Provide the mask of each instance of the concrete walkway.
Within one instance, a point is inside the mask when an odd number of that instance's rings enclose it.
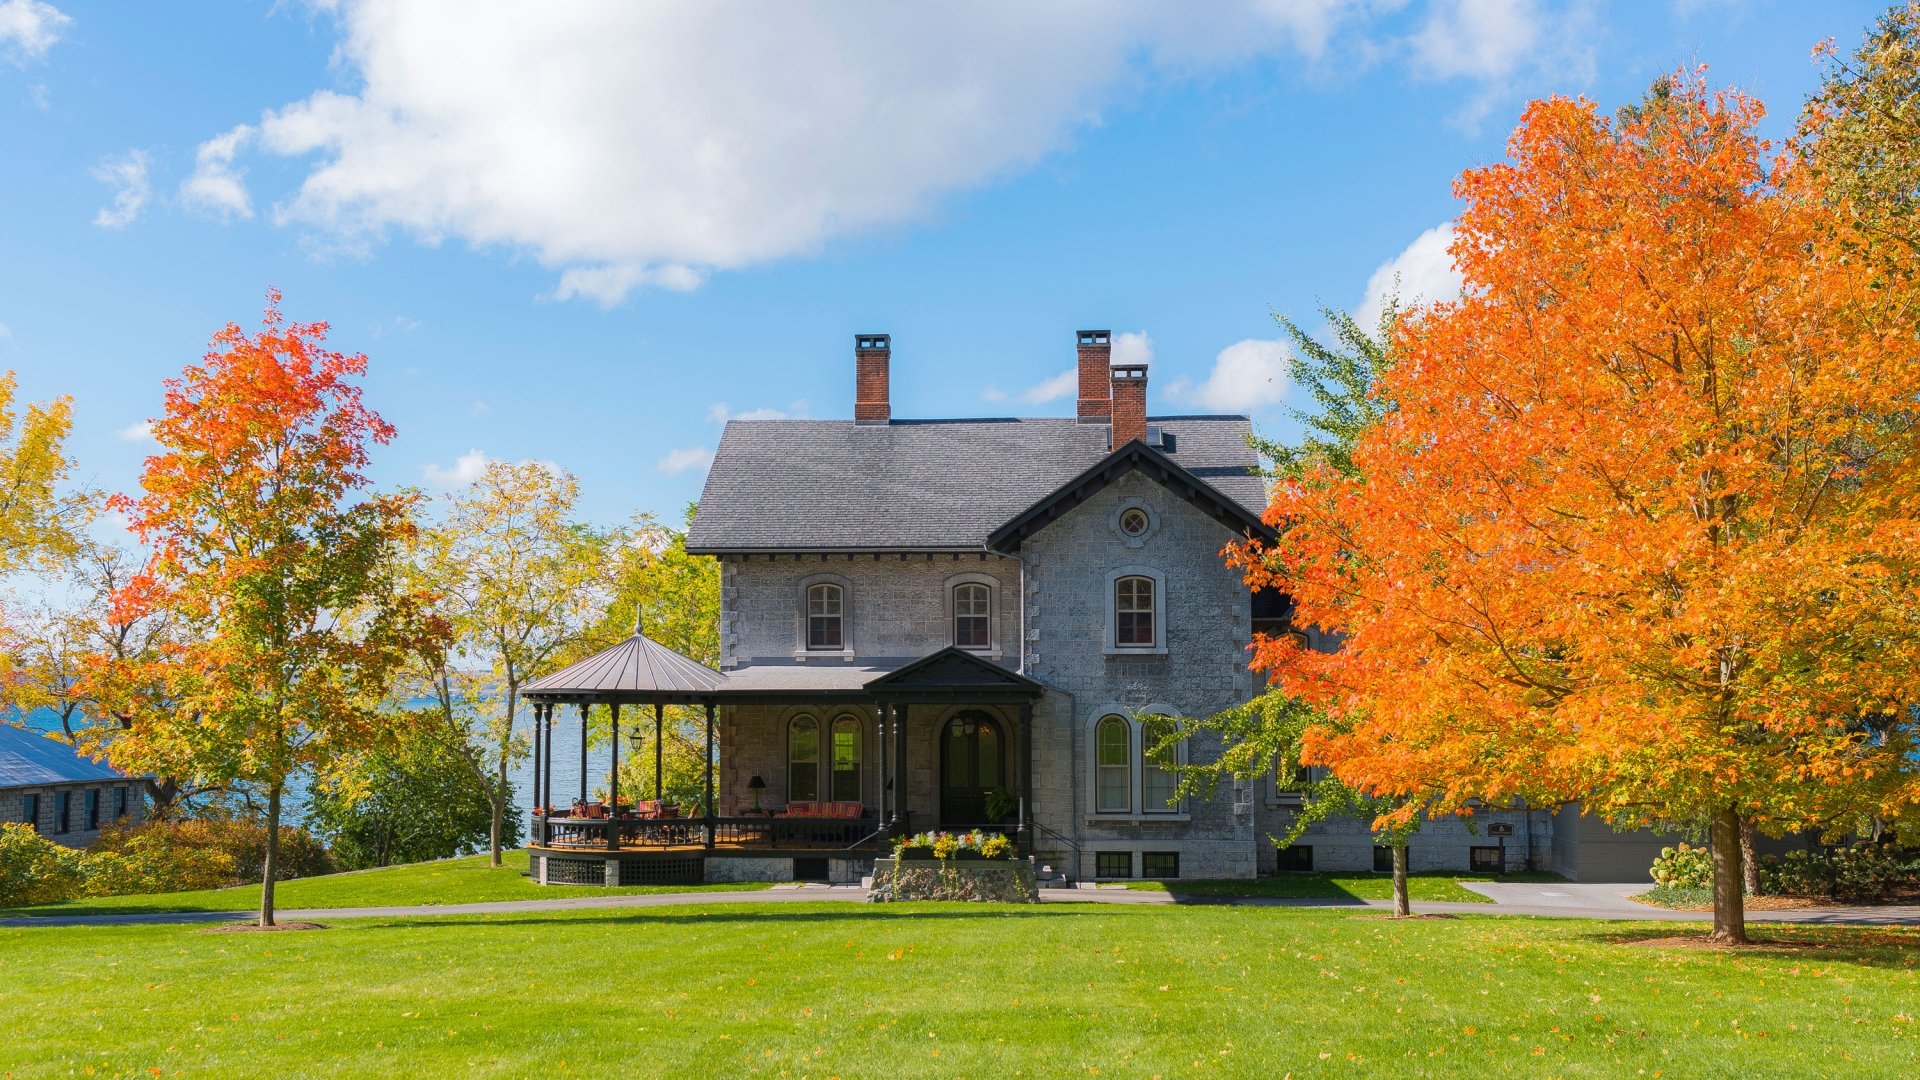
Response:
[[[792,885],[757,891],[679,893],[578,897],[463,904],[320,909],[283,909],[276,914],[283,921],[331,922],[345,919],[493,915],[729,903],[865,902],[865,890],[855,886]],[[1628,896],[1645,890],[1645,885],[1463,882],[1464,887],[1493,899],[1494,903],[1415,902],[1415,913],[1497,915],[1649,921],[1710,921],[1710,913],[1669,911],[1632,902]],[[1203,897],[1116,888],[1041,889],[1042,902],[1164,906],[1317,907],[1391,909],[1390,901],[1315,899]],[[0,928],[231,923],[253,919],[252,911],[23,916],[0,918]],[[1747,921],[1847,925],[1920,925],[1920,906],[1887,906],[1748,911]]]

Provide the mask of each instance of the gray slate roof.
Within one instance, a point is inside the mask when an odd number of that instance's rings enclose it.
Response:
[[[126,775],[106,765],[81,756],[69,745],[36,732],[0,723],[0,788],[23,787],[126,779]]]
[[[898,420],[886,425],[858,425],[846,420],[733,420],[724,429],[688,539],[688,550],[701,553],[804,550],[980,550],[992,532],[1109,454],[1107,426],[1060,418],[1038,419]],[[1169,458],[1257,515],[1266,507],[1263,483],[1252,471],[1257,459],[1248,444],[1249,421],[1239,416],[1180,416],[1149,419],[1174,439]]]

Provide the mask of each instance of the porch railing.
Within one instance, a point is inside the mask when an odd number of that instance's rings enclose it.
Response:
[[[710,845],[706,818],[593,818],[549,817],[535,814],[531,842],[536,847],[609,851],[705,847],[763,850],[853,850],[878,849],[876,819],[836,819],[751,817],[715,818]]]

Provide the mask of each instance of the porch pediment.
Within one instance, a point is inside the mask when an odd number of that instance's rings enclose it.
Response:
[[[948,647],[865,683],[864,689],[873,696],[926,699],[932,697],[973,700],[1021,700],[1035,698],[1044,692],[1044,687],[1036,681],[967,651],[954,647]]]

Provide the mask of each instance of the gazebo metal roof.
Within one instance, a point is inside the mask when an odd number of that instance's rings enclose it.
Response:
[[[682,704],[708,700],[728,683],[725,675],[643,635],[638,629],[627,640],[526,685],[523,693],[531,700],[555,702],[559,701]]]

